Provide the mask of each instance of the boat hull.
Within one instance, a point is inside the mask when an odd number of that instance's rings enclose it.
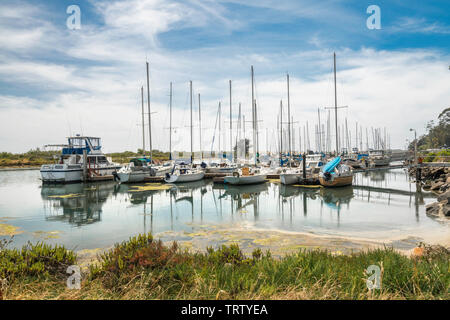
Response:
[[[231,173],[237,168],[231,167],[207,167],[205,170],[206,173]]]
[[[174,183],[189,182],[198,181],[203,179],[205,174],[204,172],[199,172],[197,173],[191,173],[176,175],[170,175],[170,177],[169,178],[165,178],[165,182],[170,183]]]
[[[322,177],[319,177],[320,184],[325,187],[340,187],[352,185],[353,177],[353,175],[348,175],[350,176],[342,176],[334,177],[334,179],[330,180],[326,180]]]
[[[267,175],[249,175],[247,176],[238,176],[240,177],[232,176],[227,176],[224,178],[224,182],[233,185],[244,185],[251,184],[264,183],[266,180]]]
[[[134,172],[124,173],[118,172],[117,174],[121,183],[125,183],[142,182],[144,181],[146,177],[151,176],[147,173],[141,172]]]
[[[55,165],[43,165],[40,170],[41,178],[44,183],[66,183],[81,182],[83,179],[83,169],[79,166]],[[120,167],[110,166],[106,167],[95,168],[95,172],[100,176],[111,175]]]
[[[280,174],[280,180],[282,184],[286,185],[290,185],[298,183],[301,176],[302,175],[297,173],[295,174],[291,174],[288,173],[284,174]]]

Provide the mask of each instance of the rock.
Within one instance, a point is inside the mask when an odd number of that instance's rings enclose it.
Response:
[[[433,182],[432,181],[430,190],[438,190],[443,184],[444,186],[444,182],[440,181],[435,182],[437,181]]]
[[[450,204],[446,204],[442,206],[442,214],[447,217],[450,217]]]
[[[446,184],[450,184],[450,175],[448,174],[447,173],[446,180]]]
[[[447,191],[449,189],[450,185],[449,184],[446,184],[442,185],[439,189],[439,191],[443,193]]]
[[[426,205],[426,214],[429,215],[435,216],[439,216],[440,207],[440,203],[439,202],[436,202]]]
[[[438,203],[439,202],[447,201],[447,203],[450,203],[450,190],[447,190],[446,192],[438,196],[437,201],[438,199]]]

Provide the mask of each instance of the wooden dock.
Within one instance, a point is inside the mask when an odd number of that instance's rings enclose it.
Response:
[[[100,176],[92,175],[87,178],[87,182],[97,182],[106,181],[110,181],[114,180],[114,176],[112,175],[106,175]]]

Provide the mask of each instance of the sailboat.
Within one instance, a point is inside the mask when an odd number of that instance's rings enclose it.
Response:
[[[319,178],[320,184],[326,187],[336,187],[352,185],[353,177],[353,172],[351,168],[347,165],[341,163],[341,157],[337,156],[322,167],[319,174]],[[334,77],[335,97],[336,137],[336,152],[339,153],[337,118],[337,103],[336,80],[336,54],[334,54]]]
[[[247,167],[240,168],[234,171],[233,174],[224,178],[224,182],[229,184],[236,185],[243,185],[261,183],[265,183],[267,175],[261,171],[261,169],[257,167],[258,159],[257,124],[257,112],[256,105],[254,97],[254,73],[253,66],[251,66],[252,93],[252,99],[253,131],[253,140],[254,162],[254,167],[251,168]]]
[[[203,179],[205,174],[203,170],[196,169],[192,168],[193,154],[193,139],[192,128],[193,130],[192,121],[192,81],[190,81],[190,130],[191,152],[191,166],[184,165],[179,165],[178,169],[177,166],[176,161],[171,172],[170,173],[166,173],[165,178],[165,182],[170,183],[190,182],[197,181]]]
[[[292,161],[291,138],[291,132],[290,113],[290,97],[289,74],[287,74],[287,85],[288,107],[288,135],[289,143],[288,141],[289,149],[289,157],[288,162],[289,164],[289,168],[283,168],[280,174],[280,180],[281,184],[288,185],[294,184],[298,183],[300,178],[302,174],[302,170],[299,168],[291,168]],[[282,132],[283,115],[282,111],[283,111],[282,101],[280,101],[280,160],[282,157],[282,138],[283,130]]]
[[[155,169],[151,170],[150,159],[145,158],[144,154],[142,157],[134,158],[130,159],[129,163],[121,168],[117,172],[117,177],[121,183],[143,182],[145,178],[155,174]],[[142,118],[142,126],[143,148],[143,153],[145,154],[145,137],[144,114],[144,108],[143,87],[141,87]]]
[[[338,187],[352,185],[353,173],[350,167],[342,163],[341,162],[341,157],[336,157],[329,162],[324,166],[319,174],[319,178],[320,184],[326,187]]]
[[[223,162],[223,155],[220,149],[221,129],[221,103],[219,102],[218,112],[219,128],[218,141],[219,139],[219,149],[220,157],[219,161],[209,161],[208,165],[205,169],[205,173],[214,173],[231,174],[237,169],[237,165],[233,161],[232,157],[231,160],[227,159]],[[232,143],[232,82],[233,81],[229,80],[229,91],[230,111],[229,118],[230,124],[230,150],[234,149],[233,148]],[[232,150],[231,153],[232,156]],[[225,145],[225,140],[224,143]]]

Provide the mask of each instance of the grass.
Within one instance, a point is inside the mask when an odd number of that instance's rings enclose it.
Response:
[[[99,256],[97,263],[91,265],[83,277],[81,290],[68,290],[65,281],[67,274],[59,266],[74,262],[73,253],[62,254],[63,247],[29,246],[18,251],[3,248],[0,255],[0,274],[3,278],[3,298],[8,299],[449,299],[449,251],[445,249],[424,251],[424,255],[417,258],[409,258],[390,248],[378,249],[350,255],[334,255],[326,251],[315,250],[311,251],[303,250],[279,259],[273,258],[270,253],[256,249],[250,257],[244,255],[237,245],[223,246],[217,249],[210,248],[204,253],[193,253],[179,249],[176,243],[168,246],[146,234],[135,237],[116,245],[110,250]],[[369,290],[366,285],[367,275],[364,271],[373,263],[381,268],[381,289]],[[21,272],[11,272],[14,276],[10,277],[12,265],[7,260],[16,257],[33,257]],[[45,265],[51,261],[52,268],[39,266],[48,272],[37,274],[31,266],[39,262],[41,252],[45,253],[40,261]]]

